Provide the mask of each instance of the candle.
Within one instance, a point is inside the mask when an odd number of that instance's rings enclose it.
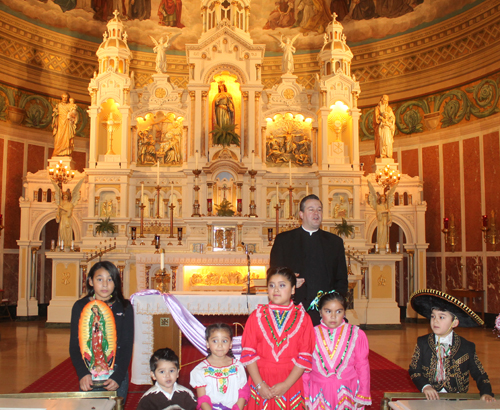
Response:
[[[390,253],[390,247],[389,243],[386,243],[386,250],[385,248],[386,253]]]
[[[377,242],[375,245],[375,253],[379,253],[379,247]]]
[[[488,226],[488,219],[487,215],[483,215],[482,218],[483,227],[487,228]]]
[[[141,204],[143,203],[144,189],[144,182],[141,182]]]
[[[291,160],[289,160],[289,183],[291,187],[292,185],[292,180],[291,165]]]
[[[398,241],[396,244],[396,251],[399,255],[400,251],[400,244]]]
[[[307,182],[306,184],[306,196],[310,195],[309,194],[309,187]]]
[[[171,182],[171,186],[170,199],[171,204],[173,204],[173,188],[174,190],[173,182]]]
[[[198,149],[195,153],[195,169],[198,169],[198,162],[199,156]]]
[[[157,186],[159,186],[159,167],[160,163],[158,159],[157,166]]]
[[[254,170],[255,166],[254,167],[255,157],[255,152],[256,151],[252,150],[252,170]]]
[[[51,241],[51,250],[54,251],[55,249],[55,241],[53,238]]]
[[[448,229],[449,227],[449,218],[446,218],[446,216],[443,220],[444,225],[444,229]],[[484,216],[483,217],[484,219]]]
[[[279,193],[278,182],[276,185],[276,191],[277,201],[277,205],[279,205]]]
[[[74,242],[72,239],[71,244],[71,249],[73,252],[74,248]]]
[[[161,270],[165,269],[164,268],[164,251],[163,248],[160,255],[161,259]]]

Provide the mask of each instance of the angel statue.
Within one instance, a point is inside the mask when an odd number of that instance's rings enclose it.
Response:
[[[52,181],[55,189],[55,201],[57,206],[56,221],[59,225],[59,230],[58,237],[61,248],[65,245],[69,246],[69,245],[73,239],[72,220],[72,213],[74,208],[80,197],[80,190],[82,183],[83,185],[84,178],[82,178],[73,189],[70,194],[69,190],[63,192],[59,186]]]
[[[285,37],[285,41],[283,41],[283,34],[280,33],[281,39],[271,34],[268,34],[278,41],[280,46],[283,50],[282,65],[282,72],[286,74],[293,73],[294,69],[294,59],[293,55],[297,49],[293,45],[296,40],[300,34],[300,33],[294,36],[292,40],[290,37]]]
[[[151,39],[155,45],[153,50],[156,54],[156,72],[159,74],[167,74],[167,68],[166,51],[170,44],[170,42],[174,40],[180,33],[173,35],[173,33],[169,33],[165,36],[162,36],[158,41],[150,35]]]
[[[397,184],[394,184],[387,193],[380,194],[376,192],[370,181],[368,181],[369,191],[370,189],[369,200],[370,206],[376,211],[377,223],[377,241],[378,247],[382,250],[386,248],[386,244],[389,243],[389,229],[392,224],[392,219],[390,209],[394,203],[394,195]]]

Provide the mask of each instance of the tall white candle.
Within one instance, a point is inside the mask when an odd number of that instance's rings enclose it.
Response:
[[[173,204],[173,191],[174,187],[173,182],[171,182],[171,186],[170,199],[171,204]]]
[[[160,164],[159,160],[158,159],[157,166],[157,186],[159,186],[159,176],[160,170],[159,166]]]
[[[163,248],[160,255],[161,257],[161,268],[163,271],[164,267],[164,255]]]
[[[198,169],[198,164],[199,154],[197,150],[195,153],[195,169]]]
[[[252,150],[252,170],[254,170],[255,166],[255,152],[256,151]]]
[[[291,165],[291,160],[289,160],[289,183],[291,187],[292,185],[292,180]]]
[[[278,182],[276,185],[276,191],[277,201],[277,205],[279,205],[279,193]]]
[[[306,196],[310,195],[309,194],[309,187],[307,181],[306,183]]]
[[[144,182],[141,182],[141,204],[143,203],[144,191]]]

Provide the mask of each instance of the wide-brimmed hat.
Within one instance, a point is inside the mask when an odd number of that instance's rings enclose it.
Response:
[[[410,298],[410,302],[413,309],[419,314],[429,319],[430,319],[433,307],[439,310],[448,311],[458,318],[460,327],[469,327],[482,326],[484,323],[482,319],[466,305],[454,297],[438,290],[432,289],[422,289],[413,293]]]

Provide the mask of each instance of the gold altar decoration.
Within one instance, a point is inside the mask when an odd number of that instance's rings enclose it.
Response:
[[[159,161],[161,165],[175,166],[182,164],[181,152],[181,148],[183,140],[183,124],[184,118],[181,116],[176,117],[175,113],[169,112],[158,111],[154,114],[149,112],[143,117],[137,117],[137,164],[150,166],[154,165]]]
[[[300,166],[308,166],[312,165],[312,151],[311,147],[312,143],[311,137],[312,129],[312,118],[306,118],[300,114],[294,115],[290,113],[284,114],[277,114],[272,118],[267,118],[266,137],[266,163],[271,166],[291,163]]]
[[[350,118],[348,111],[349,107],[341,102],[342,101],[338,101],[330,107],[331,111],[328,117],[328,125],[329,131],[335,132],[335,141],[341,141],[341,136],[342,132],[346,129],[347,123]]]
[[[222,291],[229,291],[240,290],[247,282],[248,266],[184,266],[184,288],[188,287],[191,290],[196,290],[205,291],[209,290]],[[261,287],[266,285],[266,266],[252,266],[250,277],[255,286]]]

